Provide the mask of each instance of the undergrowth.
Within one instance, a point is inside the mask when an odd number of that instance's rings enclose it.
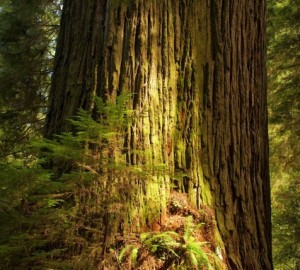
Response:
[[[108,214],[120,219],[127,214],[125,210],[130,193],[136,192],[134,183],[129,182],[139,178],[146,179],[167,173],[163,164],[154,166],[128,164],[126,160],[119,159],[123,152],[143,156],[143,152],[126,149],[121,140],[135,113],[127,109],[128,96],[120,96],[116,103],[104,103],[102,99],[96,99],[98,121],[93,120],[91,113],[80,109],[78,115],[70,120],[74,130],[55,136],[52,140],[42,139],[32,142],[26,151],[27,156],[20,159],[11,158],[0,162],[0,210],[1,218],[0,231],[0,269],[98,269],[103,265],[113,264],[111,269],[137,269],[146,263],[159,266],[163,269],[217,269],[215,253],[205,251],[207,243],[195,238],[195,233],[200,227],[193,222],[193,217],[186,218],[183,233],[169,230],[158,232],[145,232],[133,238],[131,242],[121,237],[118,247],[105,246],[107,234],[102,225],[106,223]]]
[[[123,269],[144,269],[140,267],[147,256],[151,256],[160,261],[158,269],[206,269],[210,270],[219,268],[215,261],[217,259],[215,255],[211,253],[208,253],[203,247],[208,243],[198,241],[194,235],[202,224],[195,225],[193,222],[193,218],[191,216],[186,218],[186,221],[183,233],[179,233],[174,231],[152,232],[148,232],[142,233],[136,243],[127,245],[118,252],[116,257],[120,268]]]

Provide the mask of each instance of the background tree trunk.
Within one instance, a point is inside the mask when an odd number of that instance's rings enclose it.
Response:
[[[218,229],[223,240],[231,269],[271,269],[270,210],[268,164],[268,152],[265,67],[265,10],[264,1],[242,1],[202,0],[126,1],[92,0],[85,2],[78,0],[65,0],[58,45],[45,133],[46,138],[70,129],[67,119],[74,115],[79,107],[93,111],[93,96],[97,95],[106,100],[114,101],[119,94],[125,92],[132,94],[131,106],[135,111],[135,117],[119,146],[142,151],[144,156],[128,151],[123,154],[117,148],[114,153],[131,165],[144,164],[154,166],[166,164],[170,172],[181,171],[187,174],[179,181],[175,181],[169,175],[155,181],[139,179],[135,182],[136,193],[127,199],[132,202],[127,207],[130,218],[109,217],[103,225],[111,229],[105,233],[112,235],[118,231],[129,232],[139,232],[155,222],[162,224],[165,216],[166,206],[172,183],[175,189],[187,194],[191,204],[198,208],[208,205],[215,209]]]

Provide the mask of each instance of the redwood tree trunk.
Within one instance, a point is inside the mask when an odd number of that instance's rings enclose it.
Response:
[[[166,164],[170,171],[184,171],[187,176],[176,182],[176,189],[187,194],[191,204],[198,208],[208,205],[215,209],[218,229],[224,243],[230,269],[271,269],[270,210],[268,164],[268,152],[265,67],[265,1],[259,0],[246,1],[222,0],[163,0],[159,1],[139,0],[135,1],[91,0],[65,0],[57,51],[45,133],[46,138],[70,129],[67,119],[75,114],[79,107],[93,111],[93,96],[97,95],[106,100],[114,100],[121,92],[132,93],[131,105],[136,115],[121,144],[132,150],[145,151],[143,156],[126,151],[114,152],[130,165],[141,164],[155,165]],[[111,235],[119,230],[139,232],[153,222],[162,223],[172,179],[168,176],[155,183],[143,180],[134,182],[138,191],[126,210],[134,216],[129,220],[111,218],[104,226],[112,226]],[[145,211],[150,207],[154,212]]]
[[[210,183],[214,196],[214,201],[217,213],[217,220],[227,251],[232,269],[271,269],[270,208],[270,197],[268,159],[267,106],[265,55],[266,51],[265,38],[265,1],[229,1],[215,0],[212,6],[212,17],[213,63],[208,64],[206,86],[209,90],[205,102],[205,117],[203,129],[209,134],[204,140],[204,145],[207,163],[207,168],[205,177]]]

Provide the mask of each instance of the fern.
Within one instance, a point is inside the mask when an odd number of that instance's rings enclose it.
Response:
[[[184,231],[183,236],[185,252],[187,259],[191,262],[193,266],[198,267],[205,265],[208,269],[213,269],[211,265],[207,256],[201,247],[207,243],[205,242],[198,242],[193,235],[194,231],[199,228],[203,224],[199,224],[195,227],[192,222],[192,216],[188,217],[186,222]]]
[[[157,234],[151,233],[142,233],[140,237],[143,244],[148,248],[150,252],[154,254],[158,257],[160,257],[164,258],[172,254],[172,256],[178,257],[176,250],[180,245],[178,242],[179,236],[176,232],[168,231]]]
[[[41,139],[33,141],[27,151],[32,155],[31,161],[24,166],[24,162],[16,159],[10,164],[0,162],[0,210],[2,217],[0,229],[7,234],[0,236],[0,264],[13,269],[21,265],[25,270],[30,265],[38,265],[42,268],[54,267],[55,261],[66,255],[71,259],[66,265],[70,265],[85,261],[84,255],[88,253],[90,247],[102,232],[93,228],[100,220],[110,203],[118,204],[118,195],[110,194],[110,201],[106,200],[108,192],[106,182],[108,178],[113,181],[122,175],[127,169],[127,173],[136,174],[133,170],[129,170],[127,165],[111,159],[107,156],[107,151],[118,142],[119,138],[128,125],[133,115],[133,111],[126,109],[130,99],[129,95],[120,95],[115,103],[105,102],[100,98],[95,98],[99,120],[95,121],[89,112],[80,109],[75,117],[70,120],[73,131],[54,136],[53,140]],[[131,256],[132,264],[138,256],[137,249],[131,248]],[[52,163],[56,164],[49,172],[46,168]],[[98,220],[94,217],[98,215]]]
[[[217,269],[217,265],[215,261],[215,269],[211,264],[207,253],[202,249],[206,242],[199,242],[193,235],[198,228],[203,224],[194,225],[192,217],[187,217],[184,229],[182,235],[176,232],[168,231],[157,233],[149,232],[141,233],[140,238],[140,244],[132,245],[134,244],[127,245],[120,251],[118,259],[120,263],[128,257],[133,257],[132,253],[137,254],[142,253],[142,250],[146,250],[156,258],[164,261],[162,268],[168,270],[171,266],[175,269],[203,269],[205,266],[208,270]],[[215,256],[213,260],[216,260]]]

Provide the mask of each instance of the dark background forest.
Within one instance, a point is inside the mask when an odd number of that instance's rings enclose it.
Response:
[[[42,139],[44,121],[47,110],[48,97],[53,67],[53,62],[62,6],[60,1],[41,0],[37,1],[1,0],[0,5],[0,221],[0,269],[25,269],[30,264],[41,263],[50,268],[63,267],[64,262],[68,268],[71,259],[56,260],[65,252],[66,246],[74,249],[79,247],[71,244],[77,241],[72,233],[80,221],[74,219],[70,221],[67,217],[73,214],[68,211],[73,207],[60,208],[61,203],[72,204],[72,199],[68,200],[68,195],[74,186],[70,186],[68,179],[59,182],[51,181],[52,174],[46,168],[44,161],[49,157],[39,149],[48,148],[53,149],[51,158],[63,157],[67,160],[76,160],[80,163],[79,157],[81,149],[77,148],[78,142],[71,134],[60,138],[64,145]],[[273,261],[275,269],[300,269],[300,218],[299,213],[300,171],[300,139],[299,105],[300,65],[300,0],[268,0],[267,27],[268,53],[267,51],[269,135],[270,143],[270,166],[272,199]],[[72,123],[84,130],[88,117],[83,111]],[[87,264],[84,258],[76,258],[77,263]],[[114,108],[110,108],[112,114],[123,113]],[[111,131],[103,130],[108,136]],[[64,245],[57,239],[63,239]]]

